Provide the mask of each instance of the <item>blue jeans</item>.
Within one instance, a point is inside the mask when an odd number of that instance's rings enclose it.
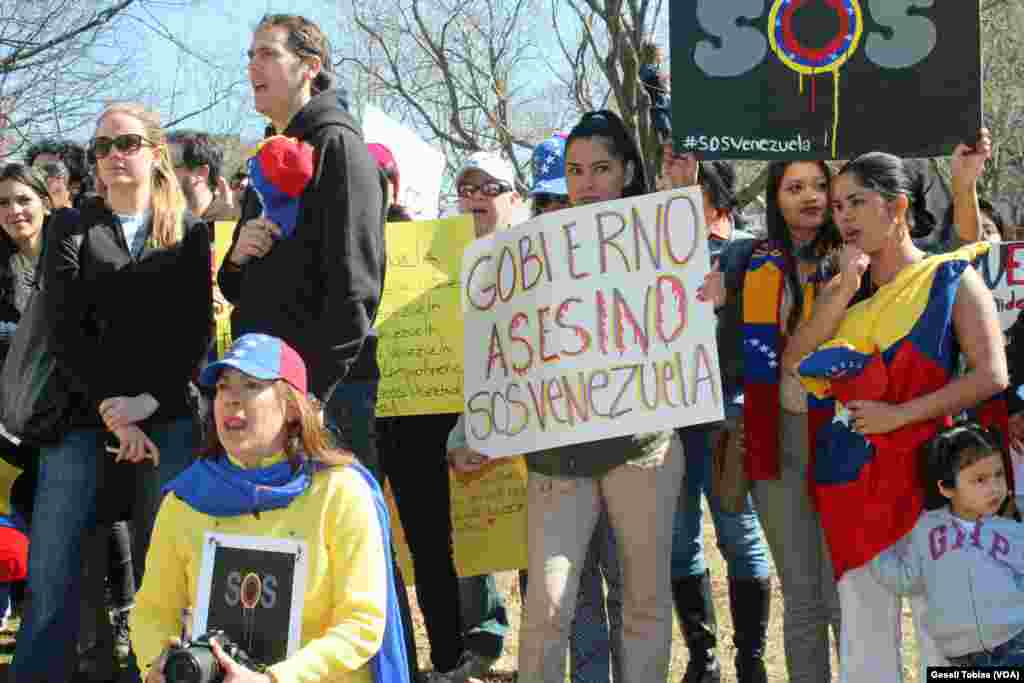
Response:
[[[379,482],[383,482],[378,451],[375,409],[377,400],[378,380],[355,381],[338,383],[324,406],[324,414],[326,426],[335,436],[339,445],[352,451],[355,456],[374,476]]]
[[[729,577],[733,579],[765,578],[770,576],[769,553],[758,517],[749,494],[744,510],[736,514],[722,511],[711,489],[711,454],[710,441],[714,429],[706,425],[697,425],[676,430],[682,442],[686,461],[685,476],[674,522],[671,568],[673,580],[704,574],[707,567],[704,555],[702,494],[707,498],[716,532],[719,548],[727,562]]]
[[[146,433],[160,451],[160,466],[155,468],[149,461],[139,464],[115,464],[111,455],[104,450],[108,432],[98,429],[79,429],[69,432],[59,444],[41,449],[40,467],[30,537],[28,588],[31,596],[17,637],[16,652],[12,663],[13,681],[27,683],[69,681],[76,662],[75,649],[79,634],[83,535],[96,526],[98,496],[125,495],[113,482],[132,482],[133,555],[145,558],[164,485],[180,473],[191,463],[197,446],[195,424],[189,417],[144,428]]]
[[[1024,667],[1024,631],[1016,635],[1008,641],[988,651],[980,651],[957,657],[949,657],[950,664],[957,667]]]

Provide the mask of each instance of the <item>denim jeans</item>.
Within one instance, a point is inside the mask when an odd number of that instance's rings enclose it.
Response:
[[[1024,667],[1024,630],[1006,642],[990,650],[970,653],[966,655],[948,658],[953,666],[962,667]]]
[[[377,380],[344,382],[338,384],[324,406],[325,424],[338,440],[339,445],[352,451],[355,456],[374,476],[379,482],[383,481],[380,467],[375,413],[377,398],[378,384]]]
[[[67,434],[59,444],[42,448],[30,539],[28,588],[31,596],[17,639],[16,650],[12,664],[13,680],[19,683],[61,682],[71,680],[79,628],[82,593],[81,570],[83,536],[95,528],[99,495],[126,495],[114,482],[131,481],[133,497],[133,555],[144,559],[160,501],[162,487],[190,464],[197,448],[195,425],[190,417],[148,427],[144,430],[160,451],[160,464],[155,468],[150,461],[139,464],[117,464],[104,449],[108,432],[98,429],[76,429]]]
[[[768,549],[750,494],[742,513],[723,512],[711,489],[712,452],[709,444],[719,429],[703,425],[677,429],[686,456],[686,469],[673,527],[672,580],[703,575],[707,568],[704,551],[702,495],[706,497],[714,525],[719,549],[727,562],[729,578],[735,579],[768,578],[771,574]]]

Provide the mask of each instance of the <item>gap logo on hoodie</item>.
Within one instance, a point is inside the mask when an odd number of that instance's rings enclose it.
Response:
[[[281,239],[287,239],[294,235],[298,219],[300,198],[313,176],[313,148],[308,144],[297,139],[276,135],[262,141],[247,164],[250,177],[250,184],[259,198],[262,208],[261,216],[275,223],[281,230]]]

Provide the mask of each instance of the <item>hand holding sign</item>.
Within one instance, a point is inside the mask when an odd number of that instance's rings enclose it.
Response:
[[[217,640],[213,639],[211,643],[211,648],[224,674],[223,683],[273,683],[273,679],[269,675],[255,672],[241,665],[226,654]]]
[[[468,448],[456,448],[448,452],[448,459],[451,466],[455,471],[462,474],[475,472],[483,467],[487,464],[488,460],[485,456]]]
[[[992,138],[988,129],[983,128],[979,131],[977,141],[972,145],[961,143],[955,147],[951,160],[952,184],[954,191],[974,188],[981,177],[987,160],[991,158],[992,152]]]
[[[719,268],[718,260],[716,260],[711,271],[705,277],[702,285],[697,292],[697,300],[703,302],[712,302],[716,309],[725,305],[727,298],[727,293],[724,282],[724,275]]]

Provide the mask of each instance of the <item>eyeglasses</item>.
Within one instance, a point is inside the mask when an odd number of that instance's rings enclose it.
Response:
[[[512,191],[513,187],[504,183],[493,181],[489,181],[479,185],[476,185],[467,183],[459,184],[457,188],[458,197],[468,198],[472,197],[475,193],[480,192],[485,196],[490,197],[495,197],[507,192]]]
[[[135,154],[143,145],[152,147],[156,146],[139,134],[123,134],[114,138],[104,137],[95,138],[92,142],[90,150],[96,159],[104,158],[108,156],[113,148],[127,155]]]

